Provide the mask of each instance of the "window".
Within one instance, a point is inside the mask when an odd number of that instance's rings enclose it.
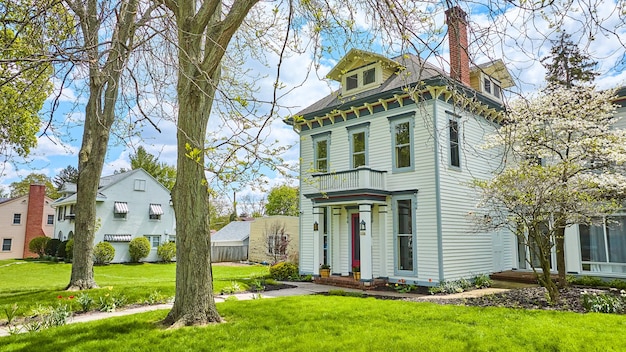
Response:
[[[54,223],[54,215],[48,215],[47,218],[47,224],[49,225],[53,225]]]
[[[369,132],[369,122],[360,124],[347,127],[350,143],[351,164],[351,168],[356,168],[367,165],[368,162],[367,157],[367,151]]]
[[[587,225],[579,225],[582,267],[584,271],[601,272],[626,273],[626,247],[626,216],[606,217],[601,224]]]
[[[395,247],[396,253],[396,266],[398,271],[409,271],[414,272],[414,254],[413,245],[414,241],[413,230],[413,200],[409,198],[410,199],[397,199],[395,203],[394,215],[395,221],[396,243]]]
[[[59,221],[63,220],[64,207],[62,206],[58,208],[57,209],[57,220]]]
[[[484,80],[484,91],[488,93],[491,93],[491,80],[490,82],[489,78],[485,77]]]
[[[161,204],[150,204],[149,209],[149,219],[154,220],[159,220],[161,219],[161,215],[164,213],[162,209]]]
[[[329,152],[330,136],[330,132],[327,132],[313,136],[312,135],[313,140],[314,152],[314,166],[315,172],[327,172],[329,165]]]
[[[358,86],[358,78],[357,74],[356,74],[346,77],[346,90],[352,90],[357,88]]]
[[[394,172],[400,172],[413,170],[413,120],[403,118],[409,115],[405,114],[389,118],[391,123],[393,159],[392,164]],[[415,113],[410,113],[411,117]]]
[[[268,254],[273,255],[286,255],[289,243],[289,235],[285,234],[286,235],[277,234],[273,235],[269,235],[267,238]]]
[[[8,238],[4,238],[2,244],[2,251],[11,251],[12,243],[12,239]]]
[[[370,84],[375,83],[376,79],[376,69],[375,67],[364,71],[363,74],[363,86],[369,85]]]
[[[160,235],[146,235],[145,237],[150,241],[152,249],[153,248],[158,248],[158,247],[160,244]]]
[[[494,83],[494,92],[493,94],[496,98],[501,99],[502,97],[501,89],[500,85]]]
[[[459,122],[457,117],[449,117],[449,160],[450,166],[456,167],[460,167],[460,156],[459,133]]]
[[[14,214],[13,220],[13,224],[19,225],[21,222],[21,214]]]
[[[114,218],[117,219],[126,219],[127,217],[128,210],[128,206],[126,202],[115,202],[114,205]]]
[[[379,77],[380,64],[374,63],[369,65],[360,67],[353,70],[344,75],[343,86],[343,90],[344,94],[348,92],[352,94],[357,93],[366,89],[373,88],[379,84],[383,76]]]
[[[142,179],[135,179],[134,182],[134,190],[137,191],[145,191],[146,189],[146,180]]]

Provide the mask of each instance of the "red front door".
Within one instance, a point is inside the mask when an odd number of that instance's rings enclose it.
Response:
[[[352,267],[360,266],[360,237],[359,216],[358,212],[357,214],[352,214],[351,219],[351,239],[352,246],[351,250],[352,254]]]

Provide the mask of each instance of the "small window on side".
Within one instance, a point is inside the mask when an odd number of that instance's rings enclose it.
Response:
[[[357,74],[356,74],[346,77],[346,90],[350,90],[355,89],[358,87],[358,78]]]
[[[376,70],[374,67],[363,72],[363,85],[366,85],[374,83],[376,80]]]

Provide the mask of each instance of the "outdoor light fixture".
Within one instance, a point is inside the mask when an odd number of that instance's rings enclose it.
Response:
[[[319,225],[317,221],[315,223],[314,221],[313,227],[313,231],[318,231],[319,229]]]
[[[366,222],[363,220],[361,220],[360,225],[360,229],[361,231],[365,231],[366,229]]]

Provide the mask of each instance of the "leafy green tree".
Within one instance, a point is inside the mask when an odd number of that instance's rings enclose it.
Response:
[[[271,189],[267,197],[267,203],[265,206],[267,215],[280,215],[299,216],[299,205],[298,188],[287,185],[281,185]]]
[[[176,170],[174,167],[163,162],[159,162],[156,156],[147,152],[143,146],[137,148],[136,154],[130,155],[131,168],[134,169],[142,168],[168,189],[171,190],[175,183],[176,179]]]
[[[56,199],[60,197],[60,195],[52,182],[49,177],[43,174],[36,173],[32,173],[25,177],[23,180],[14,182],[10,184],[10,193],[11,197],[17,197],[22,196],[28,194],[30,189],[30,185],[33,184],[45,185],[46,190],[46,194],[49,198]]]
[[[56,186],[59,191],[64,183],[72,183],[77,184],[78,180],[78,170],[74,167],[70,165],[60,171],[53,179],[53,181]]]
[[[43,0],[38,2],[6,1],[0,2],[0,117],[0,152],[9,155],[13,149],[19,156],[27,156],[37,142],[36,134],[41,128],[40,112],[45,101],[52,91],[53,86],[51,80],[54,73],[52,62],[47,59],[45,54],[48,50],[48,46],[53,46],[69,36],[73,30],[73,21],[59,1],[51,0]]]
[[[626,161],[626,131],[612,128],[616,121],[613,91],[597,92],[592,87],[575,86],[570,88],[558,87],[548,94],[543,94],[528,101],[518,99],[510,108],[499,131],[488,139],[486,146],[508,150],[506,168],[491,180],[476,180],[475,184],[482,193],[481,205],[486,212],[475,218],[486,229],[509,228],[531,252],[531,256],[539,261],[541,271],[535,270],[534,259],[528,262],[536,273],[541,284],[546,287],[551,302],[559,302],[559,290],[550,275],[551,250],[563,235],[562,228],[577,224],[590,224],[600,214],[609,214],[620,208],[626,192],[626,178],[621,168]],[[543,161],[537,164],[536,157]]]

